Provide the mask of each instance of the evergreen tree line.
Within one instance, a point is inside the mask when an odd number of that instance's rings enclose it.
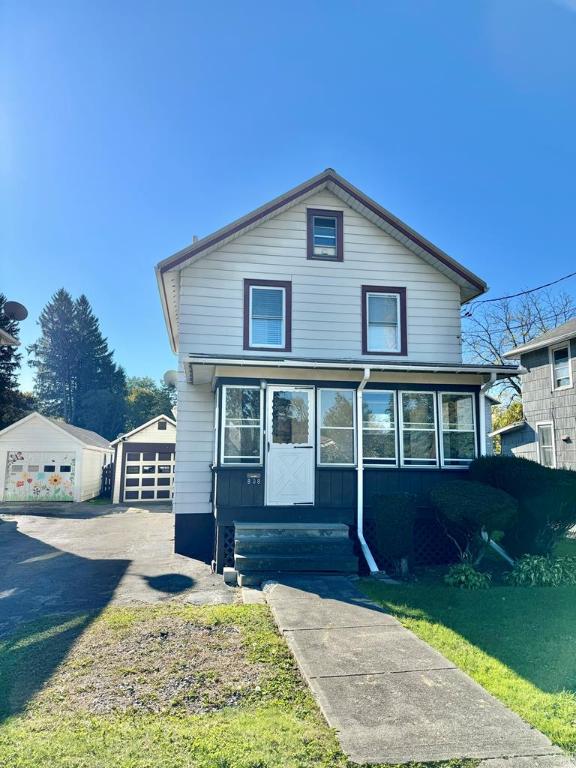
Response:
[[[0,346],[0,420],[5,427],[32,410],[37,410],[47,416],[64,419],[68,423],[94,431],[111,440],[162,413],[169,415],[174,404],[174,390],[164,385],[159,386],[150,378],[127,378],[124,369],[115,363],[114,355],[100,329],[99,323],[85,294],[75,299],[63,288],[54,294],[39,316],[40,338],[27,349],[30,356],[28,363],[34,370],[34,389],[32,397],[18,392],[16,384],[22,355],[14,348]],[[2,327],[14,335],[18,324],[3,318]],[[10,401],[17,407],[8,408]]]

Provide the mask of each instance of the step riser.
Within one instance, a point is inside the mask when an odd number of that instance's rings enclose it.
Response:
[[[269,555],[265,556],[241,556],[235,555],[235,567],[238,572],[243,573],[267,571],[289,572],[306,571],[341,572],[358,572],[358,560],[354,555],[316,558],[312,557],[301,556],[286,557]]]
[[[240,554],[286,554],[303,555],[307,554],[320,556],[329,554],[337,556],[340,554],[344,555],[353,553],[353,543],[350,539],[330,541],[302,540],[288,540],[279,538],[263,541],[259,539],[251,540],[239,539],[235,540],[235,553]]]
[[[344,540],[349,539],[349,533],[348,529],[343,531],[339,530],[321,530],[312,528],[306,529],[293,530],[280,527],[275,528],[259,529],[248,529],[244,528],[240,529],[236,526],[235,538],[247,538],[260,539],[279,538],[292,539],[307,538],[327,540]]]

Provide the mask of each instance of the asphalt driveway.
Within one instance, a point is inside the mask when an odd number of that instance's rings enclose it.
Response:
[[[227,603],[234,600],[235,590],[225,586],[221,577],[213,574],[206,564],[173,553],[173,517],[168,506],[141,508],[86,503],[82,504],[30,506],[0,505],[0,634],[8,632],[22,622],[51,614],[83,611],[90,612],[98,611],[110,604],[132,604],[174,600],[197,604]]]

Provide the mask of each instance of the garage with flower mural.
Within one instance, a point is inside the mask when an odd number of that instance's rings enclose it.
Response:
[[[45,417],[38,413],[33,413],[0,432],[0,445],[1,501],[16,503],[39,502],[70,502],[87,500],[99,495],[102,468],[111,462],[113,453],[108,441],[96,433],[53,419]]]

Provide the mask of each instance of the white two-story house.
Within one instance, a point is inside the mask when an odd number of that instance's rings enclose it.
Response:
[[[240,572],[308,569],[349,570],[358,567],[341,540],[336,548],[308,546],[308,561],[297,547],[308,534],[327,539],[344,530],[372,571],[378,568],[364,534],[364,512],[376,492],[425,491],[431,484],[462,472],[485,448],[490,425],[483,387],[517,366],[479,366],[461,362],[461,305],[486,291],[485,283],[329,168],[317,176],[159,263],[156,271],[170,342],[179,359],[178,412],[174,501],[176,551],[223,566],[234,562]],[[263,531],[268,537],[268,550],[256,541]],[[238,540],[244,535],[250,541],[239,554]],[[272,534],[283,530],[288,534],[284,543]]]

